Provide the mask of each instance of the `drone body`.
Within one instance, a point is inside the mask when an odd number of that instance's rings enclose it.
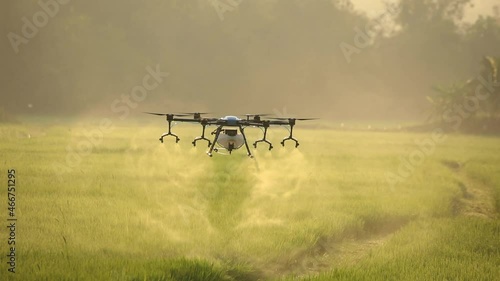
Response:
[[[216,152],[220,149],[215,147],[216,143],[222,149],[227,150],[230,154],[235,150],[245,146],[247,151],[248,156],[253,157],[249,148],[246,136],[244,131],[246,127],[257,127],[262,129],[264,134],[262,139],[256,141],[252,144],[256,149],[258,142],[266,142],[269,146],[269,151],[273,148],[272,144],[266,139],[267,135],[267,129],[271,126],[289,126],[290,130],[289,136],[283,139],[281,143],[284,147],[286,140],[291,140],[295,142],[295,147],[299,146],[298,140],[293,137],[293,128],[297,120],[312,120],[316,118],[303,119],[291,118],[272,118],[268,120],[262,120],[261,117],[267,114],[247,114],[246,119],[242,119],[236,116],[227,116],[220,118],[202,118],[203,113],[184,113],[178,114],[158,113],[144,112],[151,115],[165,116],[168,123],[168,132],[161,135],[159,140],[163,143],[164,137],[169,136],[175,137],[176,143],[181,139],[171,131],[172,126],[172,122],[178,122],[199,123],[202,127],[202,135],[194,139],[192,143],[195,147],[198,140],[204,140],[208,142],[209,151],[207,153],[211,158],[214,151]],[[213,142],[205,137],[205,131],[207,126],[216,126],[216,129],[211,133],[214,137]],[[186,118],[192,114],[193,118]]]
[[[245,138],[242,133],[238,135],[238,129],[229,129],[227,128],[222,130],[217,139],[217,144],[231,152],[233,149],[237,149],[241,147],[245,144]],[[226,127],[237,126],[237,124],[241,119],[235,116],[227,116],[220,119],[222,120],[226,120],[228,124]],[[229,125],[233,123],[235,125]]]

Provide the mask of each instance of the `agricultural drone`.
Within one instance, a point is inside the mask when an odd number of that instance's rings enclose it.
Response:
[[[172,123],[180,122],[197,123],[202,126],[202,131],[201,136],[195,138],[192,143],[195,147],[197,142],[202,140],[207,141],[209,149],[207,153],[211,158],[213,152],[217,152],[221,149],[227,150],[230,155],[232,151],[240,148],[245,145],[248,157],[253,157],[250,150],[245,133],[245,128],[250,127],[256,127],[262,129],[263,133],[263,137],[252,144],[256,149],[258,143],[263,142],[269,145],[269,150],[273,149],[272,143],[266,138],[268,128],[272,126],[286,126],[289,130],[289,136],[285,138],[281,141],[281,145],[285,147],[285,142],[289,140],[295,142],[295,147],[299,146],[298,140],[293,137],[293,129],[296,124],[296,121],[313,120],[317,118],[285,118],[281,117],[277,118],[262,119],[263,116],[267,116],[270,114],[246,114],[244,119],[234,116],[227,116],[220,118],[208,118],[202,117],[205,113],[176,113],[174,114],[166,113],[143,112],[143,113],[160,116],[165,116],[168,124],[168,131],[162,134],[159,139],[162,144],[164,137],[170,136],[175,137],[176,144],[181,139],[172,132]],[[206,126],[216,126],[215,130],[210,133],[214,136],[213,142],[205,136]],[[216,143],[219,147],[215,147]]]

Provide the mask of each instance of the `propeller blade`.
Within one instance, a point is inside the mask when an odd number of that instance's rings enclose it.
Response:
[[[302,121],[313,120],[317,120],[320,118],[300,118],[284,117],[275,117],[277,118],[272,118],[270,119],[279,120],[284,120],[284,121],[292,119],[293,120]]]
[[[154,115],[161,116],[165,116],[168,114],[164,113],[160,113],[148,112],[142,112],[144,113]]]
[[[154,115],[161,116],[165,116],[170,115],[180,117],[186,116],[190,116],[192,114],[179,114],[163,113],[147,112],[142,112],[144,113]]]
[[[297,118],[296,120],[302,121],[315,120],[319,120],[319,118]]]
[[[270,124],[279,125],[287,125],[289,124],[289,120],[269,120]]]
[[[213,114],[210,112],[182,112],[178,114],[193,115],[198,114],[202,115],[207,114]]]

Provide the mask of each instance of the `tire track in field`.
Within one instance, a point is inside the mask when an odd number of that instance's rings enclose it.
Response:
[[[400,218],[377,225],[366,225],[361,233],[357,232],[350,234],[348,230],[342,237],[323,237],[319,239],[315,245],[311,248],[300,251],[285,261],[280,262],[273,268],[263,271],[267,276],[274,277],[281,277],[293,275],[297,277],[304,277],[310,275],[317,274],[336,268],[352,265],[370,255],[372,250],[382,246],[398,231],[410,222],[413,218]]]
[[[271,279],[289,276],[298,277],[320,273],[338,267],[354,264],[369,255],[371,250],[383,245],[401,228],[414,218],[393,218],[378,222],[372,222],[367,218],[363,229],[348,229],[342,234],[338,236],[328,236],[320,237],[312,247],[298,250],[290,255],[285,256],[271,264],[267,264],[259,269],[267,279]],[[256,176],[259,180],[254,187],[251,200],[251,215],[248,215],[240,227],[270,225],[281,225],[287,222],[277,217],[267,216],[268,210],[258,203],[262,200],[269,202],[286,202],[287,198],[300,195],[301,190],[306,188],[308,192],[315,192],[314,184],[311,184],[310,178],[313,171],[306,158],[299,151],[295,151],[282,157],[286,160],[278,164],[274,162],[261,161],[260,165],[262,169],[257,169]],[[288,177],[280,178],[284,174]]]
[[[458,181],[458,185],[461,190],[461,196],[454,198],[452,203],[453,213],[456,216],[463,216],[478,217],[488,219],[494,219],[498,217],[498,211],[496,210],[492,188],[468,176],[463,169],[466,163],[461,163],[454,161],[443,160],[441,163],[452,171],[456,176]]]
[[[271,276],[284,276],[292,274],[300,276],[304,276],[319,273],[329,269],[351,265],[370,255],[372,250],[382,246],[398,231],[415,218],[401,219],[387,222],[373,229],[373,227],[366,227],[362,234],[348,235],[342,239],[324,238],[319,239],[315,246],[297,253],[293,257],[286,261],[280,263],[271,270],[265,272]],[[492,188],[466,175],[462,168],[465,164],[452,161],[442,161],[442,164],[446,166],[455,173],[458,179],[458,185],[462,192],[461,196],[454,199],[453,206],[453,212],[455,216],[465,216],[478,217],[486,219],[493,219],[498,218],[498,210],[496,210]]]

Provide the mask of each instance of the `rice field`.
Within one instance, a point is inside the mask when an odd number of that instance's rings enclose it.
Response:
[[[205,154],[207,147],[202,143],[193,148],[190,141],[200,133],[198,127],[187,125],[174,128],[181,138],[179,144],[168,138],[163,145],[157,139],[165,129],[161,123],[138,122],[130,124],[114,124],[113,129],[97,120],[76,120],[66,123],[46,121],[0,125],[0,178],[4,186],[0,191],[0,219],[8,226],[8,170],[15,169],[16,189],[15,273],[9,272],[9,231],[0,231],[0,249],[3,258],[0,268],[0,280],[319,280],[498,280],[500,272],[500,226],[498,212],[500,204],[500,141],[494,137],[447,135],[425,149],[417,144],[432,138],[432,133],[348,131],[297,127],[295,133],[301,144],[299,148],[279,146],[279,141],[288,133],[280,128],[269,132],[276,149],[269,152],[265,146],[251,149],[256,157],[249,159],[244,150],[235,150],[232,155],[215,154],[212,159]],[[260,130],[247,128],[250,143],[260,137]],[[422,159],[411,158],[418,154]]]

